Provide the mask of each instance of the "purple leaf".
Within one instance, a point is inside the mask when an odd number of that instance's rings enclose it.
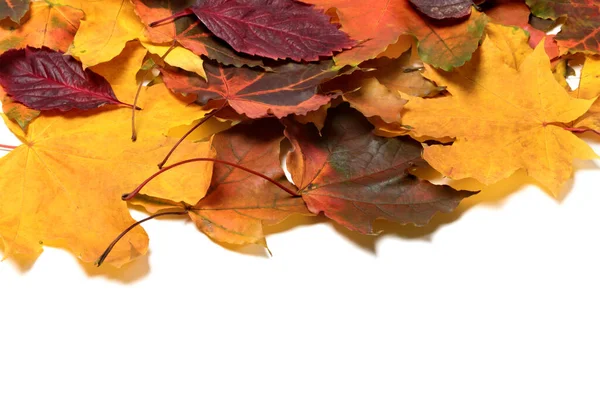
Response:
[[[174,19],[193,12],[212,33],[226,42],[235,50],[243,53],[276,59],[290,58],[295,61],[318,61],[321,56],[328,57],[339,51],[353,47],[357,43],[350,39],[347,34],[339,30],[337,25],[332,24],[329,17],[309,5],[292,0],[200,0],[195,6],[173,15]]]
[[[472,0],[410,0],[411,3],[420,11],[427,16],[438,20],[452,18],[462,18],[470,15],[471,12]]]
[[[6,51],[0,57],[0,84],[14,100],[36,110],[54,110],[67,111],[73,109],[87,110],[99,107],[105,104],[129,105],[123,103],[117,99],[109,83],[101,76],[90,70],[83,70],[82,64],[72,57],[47,48],[36,49],[28,47],[24,49]]]

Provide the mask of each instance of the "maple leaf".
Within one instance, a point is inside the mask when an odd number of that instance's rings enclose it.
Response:
[[[291,59],[295,61],[318,61],[319,57],[330,56],[335,52],[350,48],[357,43],[351,39],[335,25],[331,24],[328,17],[316,10],[312,6],[292,0],[198,0],[195,5],[173,16],[175,18],[193,13],[212,33],[226,42],[238,52],[276,59]],[[163,21],[154,21],[153,26]]]
[[[521,64],[518,70],[504,63],[505,55],[487,38],[471,62],[452,73],[439,71],[427,66],[427,76],[438,84],[446,86],[451,96],[429,99],[412,98],[405,107],[402,122],[414,128],[410,135],[434,137],[451,136],[457,139],[451,146],[435,145],[425,148],[424,157],[430,165],[446,176],[456,179],[472,177],[485,184],[491,184],[509,176],[519,169],[523,169],[556,196],[564,182],[571,177],[573,159],[589,159],[597,157],[587,144],[560,126],[576,119],[588,110],[594,100],[579,100],[571,98],[553,77],[548,58],[541,43]]]
[[[174,40],[197,55],[204,55],[224,65],[243,66],[254,66],[265,67],[262,58],[238,53],[220,39],[216,38],[195,16],[183,16],[171,22],[160,24],[154,27],[149,26],[152,22],[166,18],[194,5],[196,1],[191,0],[176,2],[166,2],[162,0],[133,0],[136,12],[142,21],[147,27],[146,35],[151,42],[158,43],[170,43]],[[166,60],[172,66],[184,67],[172,63]]]
[[[581,52],[591,54],[600,54],[600,2],[593,0],[563,0],[559,1],[551,0],[527,0],[527,4],[530,6],[532,13],[538,17],[556,19],[562,16],[567,16],[566,20],[556,37],[559,47],[570,53]]]
[[[558,58],[560,55],[558,44],[555,39],[555,35],[546,35],[545,32],[534,27],[529,23],[531,12],[523,0],[503,0],[494,2],[492,7],[484,11],[490,18],[495,23],[507,26],[515,26],[521,28],[529,34],[529,43],[531,48],[535,48],[541,41],[545,39],[545,48],[550,59]]]
[[[429,17],[436,19],[461,18],[468,16],[471,12],[472,0],[410,0],[411,3],[420,11]]]
[[[9,125],[24,143],[0,160],[0,189],[4,194],[0,200],[0,235],[4,243],[4,253],[7,258],[17,254],[35,258],[41,251],[43,245],[58,246],[68,249],[85,262],[93,262],[111,239],[133,222],[125,204],[121,199],[121,194],[156,169],[156,161],[176,140],[159,134],[145,134],[143,140],[133,144],[123,132],[91,125],[88,121],[98,123],[97,119],[91,118],[75,131],[64,132],[59,128],[64,124],[72,124],[63,117],[47,117],[41,116],[29,126],[27,135],[18,131],[16,126]],[[210,178],[210,162],[206,165],[168,176],[146,188],[146,193],[157,196],[177,199],[183,192],[187,200],[201,197],[207,189]],[[126,241],[113,251],[109,262],[120,265],[147,251],[147,235],[139,228],[129,234]],[[209,143],[198,144],[186,143],[179,155],[186,157],[200,154],[211,155]],[[190,188],[194,188],[194,197],[190,196]]]
[[[185,207],[189,216],[199,229],[215,241],[238,245],[253,244],[266,245],[263,229],[263,225],[274,225],[294,214],[309,214],[302,199],[292,196],[265,179],[228,165],[215,163],[212,182],[206,196],[194,205]],[[292,187],[286,179],[280,163],[280,145],[283,138],[283,126],[275,119],[263,119],[237,125],[229,130],[219,133],[214,137],[213,144],[219,160],[227,161],[263,174],[285,186]],[[163,212],[182,205],[146,196],[133,198],[133,203],[142,205],[152,213]]]
[[[109,61],[121,53],[126,43],[143,35],[144,27],[135,13],[132,5],[129,0],[104,0],[100,1],[74,0],[61,0],[63,4],[67,3],[81,9],[85,12],[86,19],[82,21],[69,53],[79,59],[83,64],[85,68]]]
[[[205,62],[204,66],[207,76],[207,81],[194,74],[167,68],[162,70],[165,84],[172,90],[179,93],[192,93],[198,96],[197,103],[216,108],[227,102],[234,110],[253,119],[273,115],[281,118],[292,113],[303,114],[317,109],[331,100],[329,96],[318,94],[318,85],[324,80],[334,76],[338,73],[332,69],[332,64],[329,60],[318,63],[306,64],[288,63],[273,68],[273,72],[267,72],[245,67],[239,68],[222,66],[212,62]]]
[[[39,48],[45,47],[62,52],[66,52],[71,44],[80,24],[80,22],[84,15],[83,11],[69,6],[51,3],[48,1],[40,1],[31,4],[29,17],[26,22],[20,25],[9,21],[4,21],[0,22],[0,53],[12,49],[24,48],[28,46]]]
[[[417,12],[410,4],[408,0],[374,0],[370,1],[356,0],[304,0],[304,2],[316,5],[322,9],[336,8],[344,31],[361,44],[334,57],[337,64],[344,64],[356,65],[365,60],[374,58],[402,35],[413,35],[419,42],[419,55],[424,62],[446,70],[462,65],[471,58],[472,53],[476,50],[482,37],[488,18],[483,14],[474,10],[468,19],[455,22],[428,20]]]
[[[156,162],[165,155],[178,139],[163,136],[169,129],[182,124],[189,124],[204,114],[200,107],[178,98],[169,92],[164,85],[158,84],[144,89],[137,121],[144,134],[133,144],[129,138],[131,109],[115,108],[100,113],[96,110],[67,112],[62,114],[44,113],[30,124],[26,134],[15,124],[6,122],[24,144],[0,160],[0,190],[10,195],[0,197],[0,235],[4,242],[4,254],[8,257],[17,254],[35,256],[43,249],[41,244],[64,247],[86,262],[93,262],[111,240],[133,222],[120,195],[157,169]],[[212,163],[186,166],[153,182],[143,193],[158,197],[194,203],[204,195],[210,183]],[[117,94],[123,97],[137,90],[135,78],[146,52],[137,42],[129,43],[123,53],[109,63],[96,67],[96,71],[113,71],[106,75]],[[135,228],[115,250],[108,262],[119,266],[147,250],[147,236],[141,228]],[[195,156],[214,156],[209,142],[197,143],[185,142],[174,157],[175,161]]]
[[[80,63],[72,57],[46,48],[38,49],[27,47],[25,49],[11,50],[0,55],[0,84],[12,98],[30,108],[38,110],[54,110],[67,111],[75,108],[85,110],[99,107],[105,104],[128,105],[117,99],[109,83],[101,76],[90,70],[84,71]]]
[[[0,0],[0,20],[7,18],[9,18],[15,22],[19,23],[21,19],[27,12],[29,8],[30,4],[30,0]]]
[[[313,125],[303,125],[287,120],[286,125],[286,135],[292,142],[293,150],[288,156],[287,165],[293,179],[310,211],[316,214],[323,212],[326,216],[351,230],[366,234],[374,234],[373,223],[376,219],[385,219],[405,224],[425,225],[436,212],[451,212],[463,198],[470,196],[473,192],[457,191],[445,185],[434,185],[410,174],[412,168],[425,165],[421,157],[422,148],[421,144],[409,138],[383,138],[373,135],[373,127],[364,116],[345,105],[330,110],[321,135]]]

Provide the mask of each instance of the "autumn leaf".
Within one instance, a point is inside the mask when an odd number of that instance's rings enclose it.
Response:
[[[41,251],[43,245],[58,246],[68,249],[84,262],[93,262],[115,236],[133,222],[120,195],[156,169],[156,160],[176,141],[159,134],[146,135],[138,142],[133,144],[125,133],[88,123],[74,131],[64,132],[60,126],[73,123],[61,116],[48,118],[41,116],[30,125],[26,135],[9,123],[11,128],[24,143],[0,160],[0,189],[4,194],[0,200],[0,235],[4,243],[4,253],[7,258],[18,254],[35,258]],[[180,170],[178,174],[162,177],[146,189],[146,193],[157,196],[177,199],[194,188],[194,197],[201,198],[210,182],[210,162],[191,171]],[[120,265],[147,251],[147,236],[141,228],[136,228],[112,253],[109,262]],[[195,144],[187,143],[177,156],[211,155],[209,143]]]
[[[19,23],[21,19],[27,12],[29,8],[30,4],[30,0],[0,0],[0,20],[7,18],[9,18],[15,22]]]
[[[411,3],[420,11],[431,18],[437,19],[458,18],[462,18],[468,16],[471,11],[471,7],[473,3],[471,0],[410,0]]]
[[[396,42],[401,35],[412,35],[419,40],[419,54],[424,62],[446,70],[462,65],[471,58],[472,53],[476,50],[482,37],[488,19],[484,14],[474,11],[469,18],[463,21],[442,22],[424,19],[410,4],[408,0],[375,0],[371,1],[355,0],[306,0],[305,2],[315,5],[324,10],[336,8],[344,31],[361,44],[334,57],[337,64],[344,64],[356,65],[365,60],[374,58],[381,53],[391,44]]]
[[[389,123],[400,122],[401,111],[407,100],[403,99],[398,93],[389,89],[378,81],[374,76],[360,81],[360,89],[344,94],[343,98],[366,117],[371,117],[378,116],[385,122]]]
[[[410,49],[397,58],[380,57],[362,64],[362,68],[375,70],[371,73],[378,81],[389,89],[398,93],[402,93],[420,97],[432,97],[437,95],[444,90],[422,76],[423,64]]]
[[[0,97],[2,105],[2,109],[5,115],[10,119],[15,122],[19,125],[21,129],[25,130],[31,121],[40,115],[40,111],[31,109],[19,103],[14,101],[5,93],[4,89],[0,85]]]
[[[527,4],[530,6],[532,13],[541,18],[547,18],[556,19],[562,16],[568,16],[556,38],[560,48],[567,52],[572,53],[581,52],[591,54],[600,54],[600,2],[593,0],[527,0]]]
[[[70,53],[82,62],[85,68],[109,61],[121,53],[127,42],[143,36],[144,27],[135,13],[132,5],[129,0],[104,0],[100,1],[74,0],[68,0],[70,5],[74,5],[84,11],[86,18],[82,22],[74,40]]]
[[[560,55],[558,44],[555,39],[555,35],[546,35],[545,32],[534,27],[529,22],[531,13],[528,7],[523,0],[504,0],[494,2],[492,7],[484,11],[494,23],[509,26],[515,26],[521,28],[529,34],[529,43],[531,48],[535,48],[544,39],[545,47],[548,55],[551,60],[558,58]]]
[[[309,214],[302,199],[292,196],[265,179],[231,166],[215,163],[212,182],[206,196],[193,206],[186,208],[190,217],[199,229],[215,241],[237,245],[252,244],[266,245],[263,229],[263,225],[274,225],[294,214]],[[243,123],[214,136],[213,144],[219,160],[227,161],[263,174],[285,186],[292,188],[285,176],[280,163],[280,147],[283,137],[283,127],[276,119],[264,119],[247,123]],[[166,211],[182,205],[146,196],[134,199],[134,203],[142,205],[153,213]]]
[[[505,54],[498,49],[491,40],[486,39],[470,63],[452,73],[443,72],[427,66],[427,76],[438,84],[446,86],[451,96],[429,99],[412,98],[404,109],[402,122],[414,128],[410,135],[435,137],[453,136],[457,139],[451,146],[435,145],[425,148],[424,157],[428,163],[444,175],[455,179],[474,178],[485,184],[491,184],[509,176],[519,169],[523,169],[553,194],[558,195],[560,187],[572,174],[572,163],[574,159],[589,159],[597,157],[589,146],[561,126],[576,119],[588,110],[594,100],[579,100],[571,98],[553,77],[548,58],[541,43],[522,63],[518,70],[504,63]]]
[[[170,43],[174,40],[199,56],[203,55],[224,65],[260,67],[265,67],[262,58],[238,53],[220,39],[216,37],[194,16],[185,16],[178,18],[171,22],[165,22],[153,27],[148,26],[153,22],[169,17],[195,4],[196,0],[188,0],[175,3],[161,0],[133,0],[136,12],[147,27],[146,36],[154,43]],[[183,67],[179,65],[169,63],[174,66]]]
[[[330,97],[318,93],[318,85],[324,80],[334,76],[338,73],[332,69],[332,64],[329,60],[318,63],[308,64],[287,63],[273,68],[273,72],[268,72],[247,68],[226,67],[212,62],[205,62],[204,66],[207,76],[207,82],[195,74],[169,69],[162,69],[165,84],[176,93],[192,93],[198,96],[197,102],[202,105],[208,104],[211,108],[216,108],[227,102],[234,110],[251,118],[258,118],[274,115],[281,118],[292,113],[303,114],[317,109],[330,101]]]
[[[320,57],[332,56],[334,52],[350,48],[356,43],[329,21],[329,17],[310,6],[293,0],[219,0],[207,1],[203,0],[175,15],[172,18],[193,14],[216,36],[222,39],[238,52],[275,59],[291,59],[295,61],[318,61]],[[163,21],[159,20],[150,25],[154,26]]]
[[[582,69],[580,83],[577,89],[574,93],[574,97],[582,99],[597,99],[600,95],[600,58],[596,56],[588,56]],[[600,100],[596,100],[588,112],[576,121],[573,126],[579,129],[591,129],[600,135]]]
[[[75,108],[85,110],[99,107],[106,104],[121,105],[128,105],[117,99],[109,83],[101,76],[90,70],[84,71],[80,63],[72,57],[46,48],[38,49],[28,48],[8,51],[0,55],[0,84],[12,98],[30,108],[38,110],[54,110],[67,111]]]
[[[411,175],[411,168],[426,165],[421,157],[422,147],[420,143],[408,138],[383,138],[373,135],[373,127],[363,115],[345,105],[329,110],[325,126],[320,134],[314,126],[298,124],[289,120],[286,124],[286,134],[293,144],[293,150],[288,157],[287,166],[310,211],[316,214],[321,213],[349,229],[366,234],[374,234],[373,223],[376,219],[384,219],[405,224],[425,225],[436,212],[451,212],[462,199],[474,193],[463,191],[456,191],[448,186],[437,186]]]
[[[24,48],[28,46],[37,48],[46,47],[63,53],[68,50],[79,27],[81,19],[85,16],[83,11],[69,6],[51,3],[47,1],[32,2],[28,19],[22,25],[6,20],[0,22],[0,54],[8,50]]]

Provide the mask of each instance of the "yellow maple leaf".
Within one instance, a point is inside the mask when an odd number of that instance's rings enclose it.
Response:
[[[163,84],[159,84],[145,89],[140,104],[143,108],[137,119],[140,136],[136,143],[131,142],[131,110],[124,107],[110,107],[84,112],[73,111],[62,114],[44,113],[30,124],[26,133],[5,117],[6,124],[24,143],[0,160],[0,191],[6,194],[0,198],[0,235],[4,244],[4,254],[8,257],[18,254],[33,257],[38,255],[44,245],[58,246],[68,249],[85,262],[94,262],[113,238],[133,222],[120,195],[133,189],[142,181],[157,170],[157,165],[178,139],[164,136],[170,129],[183,124],[188,124],[204,115],[200,107],[170,93]],[[149,195],[193,204],[205,195],[211,179],[212,162],[182,167],[153,181],[144,192]],[[135,42],[128,45],[124,52],[110,63],[96,68],[99,72],[109,72],[105,75],[119,96],[130,96],[137,88],[135,76],[146,53],[145,49]],[[118,266],[147,251],[147,237],[142,228],[135,228],[114,249],[107,262]],[[214,157],[210,142],[194,143],[186,140],[173,156],[172,162],[193,157]]]
[[[446,176],[456,179],[474,178],[485,184],[492,184],[522,169],[557,196],[561,185],[572,175],[572,163],[574,159],[590,159],[598,157],[585,142],[560,126],[578,118],[590,108],[594,100],[581,100],[572,98],[554,79],[543,42],[521,62],[518,71],[505,63],[506,55],[490,40],[486,38],[471,62],[451,73],[436,70],[427,66],[427,77],[447,88],[451,96],[431,99],[412,98],[404,108],[403,123],[415,128],[409,133],[414,136],[451,137],[457,138],[451,146],[435,145],[424,148],[424,157],[430,165]]]

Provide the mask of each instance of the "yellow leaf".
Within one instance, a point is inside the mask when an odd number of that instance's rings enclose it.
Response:
[[[487,38],[494,43],[503,55],[504,63],[517,70],[528,55],[529,56],[533,51],[528,42],[529,38],[524,30],[513,26],[506,26],[492,23],[488,23],[486,27]]]
[[[581,73],[581,78],[579,88],[574,92],[575,98],[589,99],[593,99],[600,96],[600,57],[594,56],[588,56]],[[588,128],[600,133],[600,99],[598,99],[592,106],[587,113],[576,121],[575,127],[580,128]]]
[[[206,79],[206,75],[203,66],[202,60],[199,56],[187,49],[182,47],[176,47],[168,54],[165,60],[166,63],[172,66],[181,68],[187,71],[193,72],[201,76]],[[141,41],[142,44],[148,51],[161,57],[165,54],[170,47],[170,45],[155,44],[145,41]]]
[[[506,54],[487,38],[471,62],[451,73],[439,71],[427,66],[427,76],[441,86],[446,86],[452,96],[430,99],[412,98],[405,107],[402,122],[414,128],[410,135],[437,137],[455,136],[455,142],[451,146],[435,145],[424,149],[424,157],[433,167],[446,176],[456,179],[472,177],[485,184],[492,184],[522,169],[557,196],[561,185],[572,175],[572,163],[574,159],[590,159],[598,157],[586,143],[560,126],[576,119],[588,110],[594,100],[573,99],[554,79],[543,42],[525,59],[517,70],[505,64]]]
[[[127,42],[143,36],[144,26],[135,13],[132,3],[128,0],[113,0],[91,1],[81,0],[80,2],[72,1],[70,3],[79,4],[86,16],[81,25],[75,37],[73,45],[69,53],[79,59],[83,64],[85,68],[108,61],[120,54]]]

